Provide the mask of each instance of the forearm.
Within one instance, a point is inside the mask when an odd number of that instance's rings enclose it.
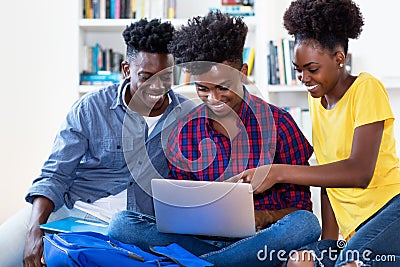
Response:
[[[321,190],[321,204],[322,230],[322,234],[321,238],[324,239],[338,239],[339,231],[337,223],[336,218],[331,205],[327,193],[326,195],[326,191],[323,187]]]
[[[373,174],[373,170],[371,171],[369,167],[362,166],[359,162],[351,159],[344,160],[328,164],[313,166],[289,165],[272,165],[269,176],[270,174],[277,183],[289,183],[322,187],[328,188],[330,187],[351,188],[355,187],[366,188]]]
[[[32,205],[32,211],[30,219],[30,227],[35,227],[39,225],[47,222],[48,218],[53,210],[54,210],[54,205],[52,201],[47,198],[43,197],[35,197],[35,198]]]

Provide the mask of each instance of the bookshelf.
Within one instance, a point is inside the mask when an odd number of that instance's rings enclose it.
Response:
[[[125,27],[136,20],[131,18],[112,19],[106,18],[85,18],[84,9],[85,11],[85,1],[81,1],[79,5],[79,19],[78,23],[79,41],[78,55],[79,59],[79,74],[86,70],[87,63],[86,54],[87,47],[92,47],[98,44],[104,49],[112,49],[116,52],[125,55],[125,45],[122,37],[122,33]],[[221,8],[221,0],[205,0],[199,3],[194,0],[175,0],[175,18],[168,18],[163,16],[166,12],[161,10],[165,7],[166,0],[143,0],[148,2],[151,6],[149,11],[146,11],[144,16],[150,18],[160,18],[164,21],[170,21],[176,28],[186,23],[188,18],[194,16],[206,14],[210,8]],[[249,16],[244,18],[249,28],[249,32],[247,40],[246,46],[254,47],[253,39],[256,22],[254,16]],[[98,85],[78,84],[78,95],[82,95],[88,92],[103,87]],[[188,87],[177,87],[178,91],[192,98],[196,97],[192,88]]]
[[[300,109],[291,109],[298,110],[307,109],[307,91],[299,85],[294,86],[280,85],[269,85],[268,78],[268,67],[267,56],[269,52],[268,44],[270,40],[276,40],[280,38],[290,39],[283,27],[276,22],[282,21],[282,15],[289,4],[291,0],[254,0],[254,16],[244,16],[244,20],[249,28],[245,46],[254,48],[255,52],[255,59],[252,73],[247,84],[249,91],[271,103],[283,107],[300,107]],[[83,72],[85,64],[85,46],[93,46],[97,43],[101,44],[102,48],[108,49],[111,48],[118,53],[125,54],[125,45],[122,36],[122,31],[135,19],[112,19],[100,18],[92,19],[84,18],[84,3],[82,0],[80,4],[79,29],[79,73]],[[152,7],[146,13],[148,18],[161,17],[163,21],[168,20],[176,27],[187,23],[188,18],[199,15],[205,15],[210,8],[222,8],[222,0],[204,0],[200,2],[193,0],[175,0],[175,18],[167,18],[166,12],[162,10],[165,6],[165,0],[143,0],[151,3]],[[197,102],[198,99],[193,87],[189,86],[178,86],[174,89]],[[97,85],[79,85],[78,93],[81,95],[101,87]],[[302,117],[301,114],[292,114],[293,116]],[[298,126],[302,127],[301,121]]]

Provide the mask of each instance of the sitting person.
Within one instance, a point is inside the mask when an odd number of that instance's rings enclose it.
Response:
[[[205,17],[197,17],[189,20],[188,26],[183,26],[174,35],[170,48],[177,63],[184,63],[183,67],[193,76],[198,96],[204,102],[191,111],[189,115],[180,120],[168,139],[166,155],[169,161],[170,178],[194,180],[222,181],[249,168],[253,168],[265,163],[279,163],[307,165],[313,150],[290,115],[282,109],[272,105],[249,93],[243,83],[247,75],[247,65],[242,63],[242,54],[247,31],[247,27],[241,18],[234,18],[216,11],[208,13]],[[280,184],[260,194],[254,195],[255,217],[256,225],[259,231],[252,237],[237,239],[226,239],[161,233],[157,231],[154,217],[125,210],[114,215],[109,226],[109,237],[128,243],[134,244],[145,250],[149,250],[149,246],[175,242],[207,261],[219,266],[274,266],[281,263],[290,251],[308,243],[318,240],[321,230],[318,219],[313,214],[309,187],[290,184]]]
[[[301,248],[301,252],[294,253],[293,260],[289,261],[288,266],[339,266],[343,267],[364,266],[400,266],[400,178],[399,159],[396,153],[396,141],[394,135],[394,118],[387,91],[381,82],[369,73],[363,72],[353,76],[345,67],[348,53],[349,39],[358,39],[364,24],[363,16],[357,4],[352,0],[322,1],[297,0],[292,2],[284,14],[284,26],[295,39],[294,54],[294,63],[298,78],[305,86],[309,93],[308,98],[312,123],[313,140],[318,166],[296,166],[277,164],[268,167],[269,173],[254,175],[255,169],[246,170],[241,176],[245,181],[260,185],[259,192],[266,190],[275,184],[288,183],[317,186],[321,187],[322,240]],[[345,240],[338,240],[339,232]]]
[[[126,45],[126,60],[122,64],[122,70],[125,77],[120,84],[115,84],[86,95],[81,98],[73,105],[55,140],[52,152],[42,168],[42,172],[34,181],[25,199],[31,204],[0,226],[0,266],[41,266],[43,231],[38,227],[41,224],[71,216],[96,220],[108,221],[114,212],[126,209],[153,214],[152,199],[142,189],[146,183],[150,183],[149,177],[166,177],[169,172],[161,141],[161,124],[166,132],[174,127],[173,121],[185,113],[184,105],[187,99],[171,91],[173,57],[168,51],[167,45],[171,41],[174,28],[170,23],[154,19],[150,21],[143,19],[128,26],[123,33]],[[162,71],[165,78],[152,82],[150,77]],[[146,178],[139,181],[137,177]],[[129,165],[125,159],[129,159]]]

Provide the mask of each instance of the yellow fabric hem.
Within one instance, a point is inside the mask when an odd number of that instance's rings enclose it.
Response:
[[[350,226],[348,231],[340,230],[341,234],[347,242],[356,232],[355,230],[363,223],[377,212],[387,203],[393,198],[399,194],[400,194],[400,184],[396,184],[398,185],[391,188],[390,189],[394,190],[391,192],[386,192],[387,194],[381,200],[374,208],[370,210],[370,212],[363,217],[362,217],[360,222],[356,222],[354,226]]]

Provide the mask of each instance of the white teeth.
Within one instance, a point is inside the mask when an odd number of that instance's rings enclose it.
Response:
[[[319,85],[317,84],[312,86],[307,86],[307,89],[310,90],[311,90],[317,87]]]
[[[159,99],[163,96],[161,95],[155,95],[147,94],[149,98],[154,99]]]
[[[217,105],[212,105],[216,108],[222,108],[224,104],[224,103]]]

